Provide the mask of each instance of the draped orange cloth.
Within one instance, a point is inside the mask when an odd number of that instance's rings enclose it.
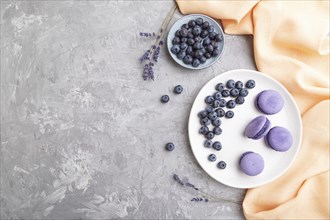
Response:
[[[329,70],[330,66],[329,55],[329,14],[330,10],[329,1],[244,1],[202,0],[176,0],[182,14],[201,13],[221,20],[226,34],[253,34],[255,60],[258,70],[271,76],[281,82],[293,96],[299,107],[302,116],[303,126],[303,137],[301,149],[295,162],[285,174],[278,179],[270,183],[247,191],[243,204],[244,214],[247,219],[330,219],[329,208],[329,129]]]

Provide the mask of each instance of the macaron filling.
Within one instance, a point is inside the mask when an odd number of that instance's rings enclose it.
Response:
[[[247,137],[253,139],[259,139],[265,136],[267,133],[271,124],[269,119],[263,116],[259,116],[255,118],[247,125],[247,126],[244,132]]]

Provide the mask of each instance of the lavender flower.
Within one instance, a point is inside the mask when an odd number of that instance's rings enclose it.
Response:
[[[184,184],[186,185],[184,186],[190,187],[196,190],[200,190],[192,184],[188,182]]]
[[[143,74],[143,79],[145,80],[150,79],[154,80],[154,72],[153,68],[154,64],[150,62],[151,63],[148,63],[144,65]]]
[[[174,180],[183,186],[184,186],[184,184],[178,176],[177,174],[174,174],[173,177]]]
[[[143,37],[153,37],[151,36],[155,37],[156,36],[155,32],[151,33],[147,32],[140,32],[140,36]]]
[[[152,51],[148,50],[141,56],[140,61],[140,63],[144,62],[145,60],[149,60],[150,62],[150,52]]]
[[[190,200],[191,201],[198,202],[205,201],[203,202],[207,202],[210,201],[206,198],[200,198],[196,197],[195,199],[195,197]]]
[[[158,46],[155,50],[153,56],[153,60],[156,62],[158,62],[158,59],[160,51],[160,46]]]

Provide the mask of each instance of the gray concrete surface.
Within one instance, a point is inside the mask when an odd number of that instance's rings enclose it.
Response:
[[[228,187],[213,180],[199,167],[190,149],[187,133],[188,115],[196,94],[208,80],[225,71],[240,68],[255,69],[252,48],[252,38],[248,36],[226,36],[226,46],[222,57],[213,67],[198,71],[186,70],[174,63],[165,49],[161,51],[159,63],[156,67],[155,81],[142,81],[142,69],[137,59],[150,46],[151,41],[139,38],[139,31],[154,31],[158,29],[167,13],[174,3],[169,1],[1,1],[1,219],[109,219],[113,218],[136,219],[243,219],[241,205],[220,200],[229,198],[241,204],[245,191]],[[174,173],[199,187],[199,192],[178,184],[171,179]],[[174,95],[171,89],[178,84],[184,85],[184,94]],[[170,141],[174,142],[177,148],[172,152],[166,152],[163,145]],[[172,100],[165,105],[158,102],[162,94],[169,94]],[[209,202],[191,202],[192,197],[207,197]],[[177,11],[171,23],[183,16]]]

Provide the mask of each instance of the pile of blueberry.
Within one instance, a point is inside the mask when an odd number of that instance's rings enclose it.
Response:
[[[207,59],[209,59],[212,57],[217,57],[220,53],[220,43],[223,39],[222,33],[216,33],[214,30],[214,26],[207,21],[203,21],[200,17],[194,20],[191,20],[187,23],[182,25],[181,29],[177,30],[174,37],[172,41],[173,46],[171,48],[171,52],[176,55],[178,59],[182,60],[186,64],[190,64],[194,67],[197,67],[201,64],[205,63]]]
[[[234,112],[232,111],[237,105],[241,105],[245,102],[245,98],[249,93],[249,89],[253,89],[255,86],[255,80],[248,80],[244,86],[243,82],[230,79],[225,83],[218,83],[216,86],[216,92],[212,95],[205,97],[205,103],[207,104],[206,108],[198,113],[198,116],[200,119],[201,128],[199,129],[199,133],[205,136],[206,140],[203,145],[208,148],[212,148],[217,151],[220,151],[222,148],[221,142],[217,141],[212,142],[212,139],[217,135],[221,135],[222,131],[221,127],[220,127],[222,123],[221,119],[222,117],[230,119],[234,117]],[[226,164],[224,161],[220,161],[216,166],[221,169],[226,169]],[[210,154],[208,158],[212,163],[217,160],[216,154]],[[212,125],[212,128],[209,127]]]

